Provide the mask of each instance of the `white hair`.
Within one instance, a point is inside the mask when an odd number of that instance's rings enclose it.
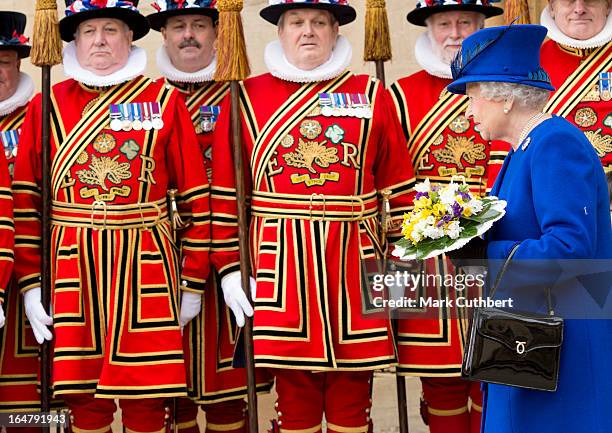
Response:
[[[515,83],[501,82],[479,82],[481,96],[488,100],[501,101],[511,98],[521,107],[529,107],[539,109],[543,108],[548,100],[550,95],[549,91],[544,89]]]

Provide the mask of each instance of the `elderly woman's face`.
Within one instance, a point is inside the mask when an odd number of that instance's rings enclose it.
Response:
[[[475,127],[480,133],[483,139],[488,140],[493,140],[497,139],[503,135],[504,127],[507,119],[504,113],[504,101],[499,101],[489,100],[483,97],[478,83],[468,83],[466,95],[469,97],[468,108],[465,115],[469,118],[473,118]]]
[[[300,69],[311,70],[323,64],[330,58],[338,36],[339,26],[329,11],[305,8],[301,9],[290,10],[284,13],[279,23],[278,34],[285,56],[290,63]]]
[[[595,36],[602,31],[607,21],[611,6],[610,0],[550,0],[550,11],[553,18],[559,29],[566,35],[574,39],[583,40],[589,39]]]
[[[81,67],[98,75],[104,76],[109,75],[124,67],[127,63],[133,36],[133,33],[123,21],[110,18],[98,18],[87,20],[80,24],[75,35],[76,56]]]

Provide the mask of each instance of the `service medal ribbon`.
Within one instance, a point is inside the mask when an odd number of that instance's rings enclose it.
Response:
[[[607,101],[612,100],[612,72],[601,72],[599,76],[599,86],[600,96],[602,100]]]

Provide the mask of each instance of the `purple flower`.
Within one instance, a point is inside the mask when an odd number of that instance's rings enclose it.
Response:
[[[429,194],[426,192],[417,192],[416,197],[415,195],[415,200],[417,200],[421,198],[422,197],[429,197]]]
[[[459,194],[461,198],[465,201],[469,201],[470,199],[470,197],[468,193],[461,191],[459,191]]]
[[[463,209],[461,205],[458,204],[460,203],[454,202],[452,206],[453,214],[455,218],[459,218],[462,215]]]

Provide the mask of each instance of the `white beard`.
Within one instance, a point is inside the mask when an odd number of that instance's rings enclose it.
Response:
[[[455,56],[458,51],[450,51],[444,48],[444,44],[439,44],[433,37],[433,36],[428,29],[428,36],[430,40],[432,48],[433,54],[441,60],[445,64],[450,65]],[[461,45],[462,40],[461,39],[457,41],[453,40],[454,44],[452,45]],[[445,43],[450,40],[448,38]]]
[[[434,51],[429,34],[428,32],[423,32],[417,39],[414,52],[417,63],[428,73],[433,76],[446,79],[451,79],[452,75],[450,65],[451,64],[443,62],[439,55]]]

